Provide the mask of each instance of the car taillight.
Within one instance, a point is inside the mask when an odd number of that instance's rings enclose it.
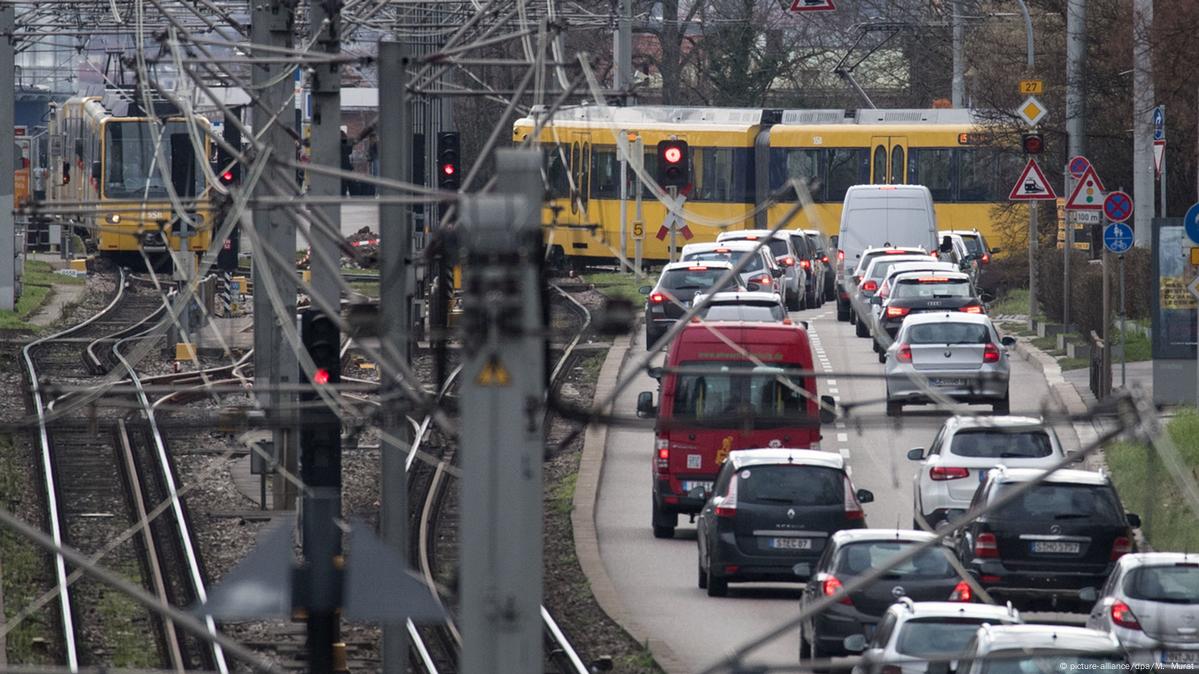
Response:
[[[664,293],[654,292],[649,295],[649,301],[654,304],[660,304],[666,301],[667,297]]]
[[[749,282],[756,283],[760,285],[768,286],[773,284],[773,278],[769,275],[764,275],[755,278],[751,278]]]
[[[1114,624],[1127,629],[1141,630],[1142,629],[1137,618],[1131,609],[1125,602],[1118,601],[1113,603],[1110,609],[1110,614],[1111,620]]]
[[[874,279],[864,281],[861,285],[861,290],[869,292],[874,292],[878,290],[878,284]]]
[[[735,479],[729,483],[729,490],[728,495],[724,497],[715,509],[715,516],[723,518],[731,518],[735,517],[737,509],[737,480]]]
[[[997,346],[993,343],[989,343],[984,346],[983,359],[983,363],[992,363],[999,362],[1000,358],[1000,353]]]
[[[973,594],[972,589],[969,584],[965,580],[961,580],[955,586],[949,597],[949,601],[956,602],[969,602],[973,601]]]
[[[990,260],[990,253],[986,253],[982,256],[981,260],[983,264],[988,264]]]
[[[664,439],[658,439],[656,443],[657,452],[656,463],[658,473],[669,473],[669,464],[670,454],[669,441]]]
[[[792,267],[795,263],[795,259],[790,256],[785,256],[777,260],[780,265],[784,267]]]
[[[981,558],[995,558],[999,557],[996,536],[992,533],[982,533],[977,536],[974,547],[974,556]]]
[[[897,361],[903,363],[912,363],[912,352],[909,344],[904,343],[899,345],[896,355]]]
[[[930,468],[929,474],[931,479],[935,481],[943,481],[967,478],[970,474],[968,469],[963,467],[943,466],[936,465]]]
[[[824,255],[820,258],[823,263],[827,263],[829,260],[828,255]]]
[[[845,519],[849,521],[864,520],[864,512],[861,505],[858,501],[848,477],[845,477],[843,481],[844,487],[844,505]]]
[[[1132,550],[1131,542],[1129,538],[1123,536],[1119,536],[1113,542],[1110,558],[1111,561],[1116,561],[1125,554],[1129,554]]]
[[[886,310],[886,318],[900,318],[905,316],[910,313],[911,309],[907,307],[888,306]]]
[[[845,252],[842,250],[838,250],[837,253],[837,257],[839,262],[843,262],[845,258]]]
[[[976,304],[971,305],[967,305],[960,308],[959,311],[966,313],[975,314],[983,314],[983,306]]]
[[[830,575],[823,580],[821,585],[824,596],[832,596],[843,590],[843,584],[834,576]],[[848,595],[844,595],[838,602],[847,605],[852,605],[852,601]]]
[[[806,259],[800,260],[800,264],[803,269],[808,270],[811,268],[811,261]]]

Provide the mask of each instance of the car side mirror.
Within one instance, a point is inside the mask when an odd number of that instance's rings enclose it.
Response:
[[[831,395],[825,395],[820,397],[820,408],[819,419],[821,424],[830,424],[835,422],[836,416],[836,403],[834,399]]]
[[[642,295],[649,295],[652,290],[652,286],[645,285],[638,288],[638,292]]]
[[[870,503],[874,501],[874,495],[871,491],[864,489],[859,489],[856,493],[857,500],[862,504]]]
[[[1098,600],[1098,594],[1096,588],[1092,587],[1084,587],[1079,590],[1078,593],[1079,600],[1085,602],[1092,603]]]
[[[1004,346],[1009,347],[1014,347],[1017,343],[1016,338],[1011,336],[1003,336],[1000,341]]]
[[[838,247],[839,243],[839,235],[832,235],[829,240],[830,247],[834,249]]]
[[[784,276],[785,270],[780,267],[775,267],[771,272],[774,277],[777,278]]]
[[[917,447],[910,449],[907,453],[907,458],[912,461],[922,461],[924,458],[924,448]]]
[[[647,370],[647,375],[656,380],[660,381],[663,374],[663,369],[660,367],[648,367]]]
[[[843,646],[845,650],[854,653],[860,653],[866,649],[867,644],[867,640],[864,634],[858,633],[846,637],[843,641]]]
[[[990,249],[990,253],[993,254],[997,254],[1001,252],[1001,248],[996,247]]]
[[[1132,513],[1126,513],[1126,520],[1131,527],[1136,528],[1140,528],[1142,525],[1142,521],[1138,514]]]
[[[994,295],[988,292],[981,292],[979,295],[980,300],[985,304],[988,304],[992,302],[996,299]]]
[[[638,394],[637,403],[637,416],[640,418],[648,418],[656,415],[656,409],[653,403],[653,394],[649,391],[643,391]]]

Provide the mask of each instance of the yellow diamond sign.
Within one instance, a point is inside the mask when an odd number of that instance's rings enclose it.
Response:
[[[1034,96],[1030,96],[1021,105],[1017,111],[1018,115],[1030,126],[1036,126],[1039,121],[1047,114],[1047,110],[1043,104]]]

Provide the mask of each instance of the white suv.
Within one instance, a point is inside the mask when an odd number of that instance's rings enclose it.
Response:
[[[1000,465],[1015,468],[1048,468],[1063,458],[1064,452],[1054,431],[1037,418],[1016,416],[953,416],[945,422],[928,449],[914,448],[907,453],[908,460],[921,462],[914,476],[914,529],[924,529],[919,520],[922,515],[930,530],[946,524],[952,516],[965,513],[978,486],[985,481],[988,470]]]
[[[956,602],[916,602],[902,596],[883,616],[871,640],[859,633],[845,639],[845,648],[851,652],[861,652],[861,661],[853,669],[852,674],[924,674],[929,668],[928,659],[956,655],[965,647],[982,624],[1002,625],[1021,624],[1019,613],[1009,603],[1005,606]]]

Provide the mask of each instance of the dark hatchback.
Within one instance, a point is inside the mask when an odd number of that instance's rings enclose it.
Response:
[[[717,476],[712,494],[697,519],[698,565],[698,585],[712,596],[725,596],[730,582],[768,581],[795,582],[806,580],[832,534],[842,529],[865,527],[865,519],[861,504],[873,501],[873,494],[865,490],[854,490],[840,454],[813,450],[775,448],[732,451]]]
[[[801,624],[801,646],[806,657],[814,659],[847,654],[844,644],[846,637],[863,633],[869,640],[887,608],[903,596],[915,601],[972,601],[969,586],[954,569],[950,552],[943,545],[934,545],[918,553],[912,558],[890,569],[888,573],[834,602]],[[814,602],[839,593],[856,578],[873,570],[892,565],[895,558],[935,538],[932,533],[910,530],[888,529],[864,529],[853,531],[842,531],[833,535],[817,564],[801,598],[801,611]]]
[[[957,535],[956,548],[959,559],[991,595],[1023,607],[1042,605],[1080,610],[1090,607],[1079,602],[1078,590],[1103,586],[1119,557],[1134,550],[1133,528],[1140,526],[1139,516],[1125,512],[1116,492],[1105,473],[1066,469],[1056,471],[1045,480],[1004,505],[973,520]],[[988,472],[987,480],[977,489],[970,510],[985,508],[1021,486],[1044,475],[1042,470],[999,467]]]
[[[899,275],[894,280],[889,294],[885,301],[877,294],[870,299],[872,304],[881,304],[881,310],[878,316],[879,328],[893,339],[907,316],[915,313],[953,311],[978,314],[985,313],[983,305],[967,274],[956,272],[913,272]],[[876,351],[881,349],[876,340]],[[885,350],[887,345],[882,345],[881,350]],[[876,334],[876,338],[881,338],[881,334]]]
[[[727,282],[716,288],[716,283],[732,269],[733,265],[727,262],[688,262],[672,263],[665,266],[655,286],[641,286],[640,293],[647,296],[646,309],[646,345],[648,349],[681,317],[688,311],[696,294],[743,290],[747,289],[739,275],[734,274]]]

